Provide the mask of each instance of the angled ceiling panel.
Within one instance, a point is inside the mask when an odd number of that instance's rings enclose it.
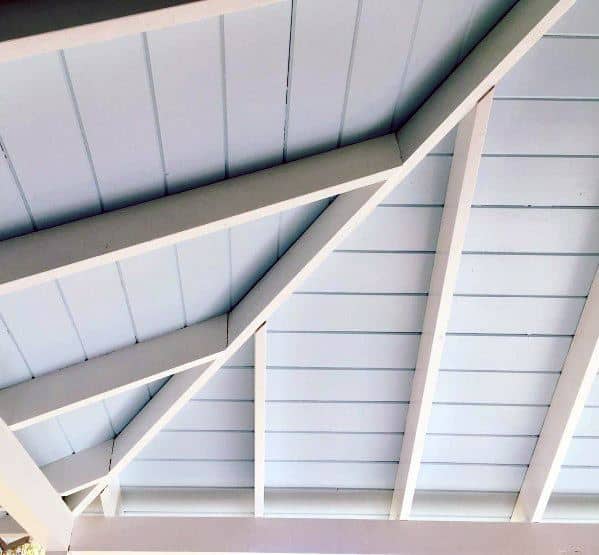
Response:
[[[55,283],[51,282],[36,287],[0,297],[0,311],[4,321],[33,375],[38,376],[84,360],[85,357],[81,343],[61,294]]]
[[[224,76],[226,87],[228,165],[229,175],[236,175],[279,164],[283,159],[291,12],[291,0],[286,0],[257,9],[228,14],[223,17],[225,63]]]
[[[9,159],[31,214],[35,228],[41,228],[98,213],[101,209],[94,178],[83,140],[72,93],[65,75],[63,60],[60,53],[53,53],[0,64],[0,131],[5,155]]]
[[[232,305],[236,305],[258,279],[276,262],[278,254],[279,214],[237,226],[230,230],[231,252],[232,265],[231,270],[232,288],[231,299]]]
[[[559,20],[549,33],[562,36],[580,35],[599,36],[599,7],[594,0],[577,0],[576,4],[567,12],[561,20]]]
[[[395,116],[395,125],[400,126],[430,94],[438,84],[453,68],[458,62],[469,27],[474,0],[458,0],[440,3],[433,0],[423,0],[421,6],[407,68],[402,84]]]
[[[546,295],[586,297],[599,261],[599,256],[558,255],[508,254],[466,254],[462,256],[456,289],[456,293],[462,295]]]
[[[119,434],[122,430],[152,397],[148,386],[142,386],[132,390],[124,392],[104,400],[104,405],[109,418],[110,424],[114,434]]]
[[[114,436],[114,432],[105,406],[103,402],[98,402],[65,414],[61,415],[58,419],[63,430],[72,448],[75,452],[95,446],[100,444]]]
[[[358,0],[331,0],[325,3],[314,0],[299,0],[294,5],[292,24],[292,34],[286,152],[286,159],[291,160],[334,148],[338,145],[345,96],[357,15]]]
[[[507,155],[511,154],[524,155],[599,155],[599,136],[596,132],[599,125],[599,103],[582,101],[502,99],[498,99],[493,104],[485,148],[487,154]]]
[[[37,464],[41,466],[70,455],[73,453],[73,449],[68,440],[57,419],[51,419],[46,421],[16,432],[16,436]]]
[[[365,0],[360,3],[357,18],[351,66],[339,142],[343,145],[388,132],[392,126],[393,117],[403,76],[408,62],[412,37],[419,12],[420,0],[409,0],[402,2],[391,0]]]
[[[473,205],[501,205],[551,207],[556,206],[599,206],[599,159],[591,157],[554,157],[488,156],[482,158]]]
[[[111,209],[161,196],[165,191],[165,178],[161,160],[160,144],[153,106],[153,86],[150,81],[147,50],[144,37],[137,35],[65,50],[66,63],[93,163],[104,208]],[[105,87],[108,82],[118,83],[117,87]]]
[[[29,380],[33,375],[21,353],[18,345],[10,333],[3,319],[4,318],[0,318],[0,355],[2,362],[2,372],[0,375],[0,387],[4,388],[14,384]]]
[[[421,329],[427,297],[420,296],[347,295],[343,294],[330,295],[314,294],[296,294],[290,298],[269,323],[269,330],[274,331],[312,331],[333,332],[338,331],[361,332],[419,332]]]
[[[187,320],[189,324],[199,322],[228,311],[231,303],[231,257],[229,233],[227,229],[216,233],[204,236],[178,244],[176,250],[179,266],[181,285]]]
[[[354,251],[337,251],[332,253],[322,264],[319,268],[300,288],[300,292],[321,293],[369,293],[377,291],[381,293],[390,294],[408,293],[415,294],[427,293],[429,285],[434,257],[434,253],[405,253]]]
[[[322,212],[329,205],[329,199],[319,201],[282,212],[279,216],[278,257],[282,256],[288,249],[302,234],[307,228]]]
[[[122,472],[120,481],[123,486],[138,486],[150,487],[154,486],[167,487],[209,487],[222,488],[227,487],[248,488],[253,486],[253,463],[246,461],[200,461],[196,460],[188,461],[169,461],[165,465],[163,461],[143,460],[135,460]]]
[[[176,247],[168,247],[125,260],[118,263],[131,313],[134,322],[137,339],[141,341],[181,328],[185,325],[185,313],[179,279],[178,264],[176,253]]]
[[[69,276],[58,281],[65,303],[69,310],[79,334],[87,357],[95,357],[136,342],[136,338],[122,282],[116,265],[111,264]]]
[[[522,60],[499,84],[496,91],[497,97],[566,98],[570,97],[583,98],[598,98],[599,72],[596,62],[599,55],[599,44],[593,38],[572,38],[564,41],[561,37],[545,37],[532,49],[527,54]],[[585,70],[581,71],[582,66]]]
[[[342,244],[340,250],[404,251],[426,251],[433,252],[436,248],[436,243],[442,211],[440,207],[421,207],[409,208],[383,205],[377,208],[360,227],[355,230]]]
[[[0,240],[29,232],[33,230],[33,224],[28,212],[27,207],[18,187],[8,162],[7,156],[3,151],[0,157]]]
[[[147,33],[147,41],[154,85],[158,118],[161,133],[168,191],[175,192],[221,179],[225,177],[225,128],[223,66],[221,23],[220,18],[210,18],[196,22]]]

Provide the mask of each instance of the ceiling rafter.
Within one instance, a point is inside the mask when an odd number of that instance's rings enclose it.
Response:
[[[597,376],[599,365],[599,270],[597,270],[558,382],[518,497],[512,517],[512,521],[538,522],[542,519],[572,438],[581,416],[586,402]]]
[[[58,493],[63,496],[70,495],[94,485],[104,476],[108,473],[115,440],[111,439],[91,448],[85,449],[74,454],[41,467],[46,477]]]
[[[277,213],[385,180],[389,173],[401,163],[393,133],[357,144],[191,190],[2,241],[0,245],[0,294],[36,285],[104,264],[114,262]]]
[[[524,0],[516,5],[495,27],[396,134],[402,154],[403,162],[384,183],[361,188],[341,195],[329,206],[229,314],[229,344],[223,355],[203,368],[191,370],[173,377],[116,438],[111,468],[108,475],[88,491],[70,502],[75,513],[80,514],[105,486],[108,480],[119,474],[138,453],[232,355],[237,351],[312,272],[376,207],[421,161],[444,136],[470,112],[479,101],[573,4],[575,0]]]
[[[390,511],[390,518],[406,519],[410,517],[425,440],[431,413],[455,288],[480,164],[495,89],[491,89],[459,124],[440,227],[416,364],[405,428],[399,459],[399,463]]]
[[[186,370],[214,359],[225,349],[227,342],[227,315],[225,314],[149,340],[135,344],[37,378],[0,390],[0,417],[12,430],[16,431],[51,418],[154,381]]]
[[[386,181],[380,185],[368,185],[371,173],[359,177],[361,189],[341,194],[229,315],[229,337],[233,338],[225,351],[212,362],[173,377],[116,438],[110,472],[94,486],[75,495],[71,502],[77,515],[102,491],[109,481],[118,474],[185,403],[268,318],[272,313],[319,264],[377,205],[474,106],[574,2],[574,0],[521,0],[500,22],[397,133],[397,139],[402,153],[403,163],[391,171],[385,167]],[[74,261],[66,256],[58,267],[43,260],[35,273],[28,266],[34,258],[25,246],[27,241],[46,232],[39,232],[22,238],[19,250],[13,251],[18,239],[2,242],[11,245],[10,249],[2,249],[0,268],[7,268],[6,261],[17,252],[20,260],[29,260],[7,279],[5,275],[0,282],[23,287],[36,281],[26,281],[33,275],[43,274],[45,280],[57,278]],[[173,242],[187,238],[180,230],[168,239]],[[107,237],[100,237],[105,248],[112,249],[109,239],[113,236],[109,232]],[[111,260],[110,255],[99,260],[95,258],[92,267]],[[123,247],[129,256],[138,247]],[[40,257],[45,252],[37,246]],[[101,246],[98,253],[104,256]],[[82,262],[82,256],[74,262]],[[76,270],[85,268],[85,263]]]

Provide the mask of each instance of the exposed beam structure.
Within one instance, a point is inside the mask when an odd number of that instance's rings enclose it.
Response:
[[[11,429],[15,431],[106,398],[188,369],[214,359],[227,347],[227,315],[223,315],[153,339],[132,345],[40,377],[0,390],[0,416]]]
[[[254,515],[259,518],[264,516],[265,461],[265,422],[266,400],[266,377],[267,355],[267,329],[265,323],[254,333]]]
[[[131,518],[102,519],[86,517],[78,520],[74,528],[70,551],[74,555],[111,555],[118,553],[192,554],[197,553],[278,553],[339,555],[344,554],[374,555],[384,553],[394,555],[478,555],[482,553],[490,555],[542,555],[564,553],[595,553],[599,551],[599,524],[550,524],[398,521],[372,520],[299,519],[211,518],[136,517],[134,525]]]
[[[397,173],[400,161],[392,134],[379,138],[204,187],[4,241],[0,245],[0,294],[41,283],[103,264],[120,260],[184,240],[382,181]],[[402,155],[407,158],[424,156],[514,64],[576,0],[521,0],[465,60],[400,131],[399,138]],[[206,0],[192,3],[202,5],[226,4],[228,0]]]
[[[113,478],[102,492],[100,498],[102,509],[104,516],[110,518],[120,516],[121,512],[121,490],[118,478]]]
[[[530,463],[512,515],[512,521],[539,522],[542,518],[572,438],[597,375],[599,367],[599,269],[594,279],[567,356]]]
[[[477,104],[459,124],[437,244],[414,377],[399,460],[399,464],[390,511],[390,519],[408,519],[410,515],[431,412],[456,283],[480,164],[493,98],[493,88]]]
[[[76,515],[81,514],[85,508],[103,489],[108,481],[121,472],[147,444],[239,349],[280,306],[342,240],[349,234],[356,224],[356,216],[360,216],[366,200],[372,198],[372,193],[380,190],[380,185],[366,187],[341,196],[325,210],[322,214],[298,240],[279,260],[230,313],[228,325],[229,343],[225,351],[212,362],[173,376],[123,430],[116,438],[109,473],[88,491],[77,493],[75,499],[69,499],[69,504]]]
[[[0,443],[2,452],[0,456],[0,504],[28,534],[47,549],[61,550],[68,546],[73,523],[73,515],[47,479],[4,422],[0,421]]]
[[[368,185],[384,181],[391,170],[401,163],[395,136],[389,135],[286,164],[140,204],[2,241],[0,245],[0,294],[32,286],[104,264],[117,261],[299,206]]]
[[[574,0],[522,0],[506,15],[402,128],[396,135],[403,157],[403,163],[391,172],[384,183],[367,186],[341,195],[334,201],[230,313],[228,322],[229,338],[227,349],[212,362],[173,377],[116,438],[109,474],[91,488],[77,494],[69,503],[78,515],[101,492],[112,477],[117,476],[136,455],[212,376],[256,331],[333,250],[368,216],[395,186],[401,182],[445,135],[474,108],[477,103],[497,82],[542,36],[574,2]],[[395,149],[393,157],[399,156]]]
[[[36,0],[4,2],[0,8],[0,63],[9,60],[111,39],[123,36],[190,22],[205,18],[269,4],[276,0],[130,0],[126,2],[114,2],[110,0],[97,0],[91,3],[84,0]]]
[[[56,491],[62,496],[67,496],[94,485],[109,472],[114,440],[108,440],[96,446],[78,452],[74,454],[44,466],[41,469]]]

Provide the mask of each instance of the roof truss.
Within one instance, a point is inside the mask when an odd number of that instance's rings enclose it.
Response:
[[[530,463],[512,517],[513,521],[537,522],[541,520],[558,476],[562,464],[598,372],[599,366],[599,269],[594,279],[567,356]]]
[[[159,431],[235,352],[248,340],[297,287],[380,203],[455,125],[459,123],[570,6],[575,0],[520,0],[401,129],[393,135],[247,176],[246,184],[253,181],[255,187],[243,193],[239,181],[231,180],[219,185],[221,192],[210,188],[211,210],[201,213],[198,202],[186,211],[191,196],[186,193],[3,242],[0,251],[0,293],[63,276],[72,272],[116,260],[332,195],[342,193],[229,314],[227,323],[228,345],[208,362],[174,376],[112,442],[109,469],[98,479],[88,477],[99,472],[88,472],[85,484],[93,484],[69,497],[67,501],[76,516],[109,484]],[[10,511],[28,531],[37,523],[29,520],[27,514]],[[537,539],[520,532],[531,528],[510,528],[518,540],[526,543]],[[149,234],[144,233],[139,214],[145,214],[144,220],[160,222]],[[35,490],[46,491],[49,482],[39,473]],[[280,191],[282,182],[292,184],[280,194],[272,197],[275,183]],[[52,528],[51,517],[45,514],[40,517],[46,529]],[[56,509],[67,524],[71,513]],[[5,492],[0,491],[0,502],[7,506]],[[494,544],[485,538],[485,548]],[[373,529],[366,537],[377,536]],[[349,161],[361,160],[357,167]],[[385,551],[394,552],[390,544]],[[151,212],[156,218],[146,218]]]
[[[452,162],[432,273],[410,400],[390,514],[391,518],[407,519],[410,515],[432,407],[450,313],[478,172],[493,98],[492,88],[459,124]]]
[[[389,135],[282,165],[169,196],[6,240],[0,243],[0,294],[43,283],[104,264],[117,261],[240,224],[385,180],[391,170],[398,167],[401,162],[394,134]]]
[[[215,359],[227,346],[227,315],[223,315],[150,340],[144,341],[37,378],[0,390],[0,418],[15,431],[159,379],[184,371]]]

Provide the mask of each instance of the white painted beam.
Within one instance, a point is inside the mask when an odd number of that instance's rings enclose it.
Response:
[[[599,552],[599,524],[548,524],[453,522],[424,522],[377,520],[296,519],[292,518],[264,519],[228,517],[224,518],[136,517],[134,526],[128,517],[108,519],[85,517],[77,520],[73,533],[70,550],[73,555],[98,555],[120,553],[152,553],[157,554],[230,553],[349,554],[372,555],[384,553],[392,555],[478,555],[482,553],[489,555],[542,555],[564,553],[592,553]]]
[[[14,386],[0,390],[0,416],[13,431],[18,430],[64,413],[199,365],[215,358],[227,347],[227,314],[211,319],[86,361]]]
[[[266,402],[266,377],[267,355],[267,329],[265,323],[254,333],[254,515],[259,518],[264,516],[265,461],[265,424]]]
[[[0,242],[0,294],[41,283],[103,264],[120,260],[218,230],[389,179],[392,183],[405,169],[399,169],[399,153],[392,135],[379,138],[186,192]],[[521,0],[435,92],[398,133],[402,157],[416,164],[459,122],[474,105],[530,48],[576,0]]]
[[[42,467],[41,470],[57,492],[62,496],[67,496],[94,485],[107,474],[109,470],[114,441],[111,439],[91,448],[86,449]]]
[[[13,59],[45,53],[65,48],[70,48],[89,43],[110,40],[118,37],[186,23],[205,18],[266,5],[277,0],[210,0],[190,1],[140,0],[124,2],[114,2],[110,0],[97,0],[92,3],[82,0],[75,1],[61,0],[39,0],[35,2],[17,2],[3,3],[0,9],[0,17],[3,21],[3,32],[0,36],[0,63]]]
[[[317,220],[250,291],[229,314],[229,343],[225,351],[212,362],[173,376],[124,429],[116,438],[109,474],[87,492],[74,494],[78,497],[67,501],[75,514],[79,516],[104,488],[108,480],[120,473],[147,444],[236,352],[279,307],[297,287],[354,227],[356,214],[360,214],[365,199],[371,198],[372,192],[380,190],[380,184],[341,195]]]
[[[111,468],[108,476],[87,492],[69,501],[78,515],[102,490],[113,475],[117,475],[185,404],[256,331],[318,266],[376,207],[414,168],[426,155],[478,102],[497,82],[573,4],[575,0],[521,0],[467,57],[397,134],[404,158],[402,164],[392,172],[384,183],[371,185],[340,195],[320,216],[229,314],[229,344],[223,354],[209,364],[174,376],[116,438]]]
[[[493,88],[476,105],[459,125],[441,222],[415,371],[390,513],[390,518],[408,519],[410,515],[431,412],[456,283],[480,164],[493,98]]]
[[[0,463],[0,504],[28,534],[47,549],[65,549],[68,545],[73,523],[73,515],[49,482],[4,422],[0,421],[0,444],[1,448]]]
[[[100,495],[101,504],[104,516],[109,518],[120,516],[121,512],[121,490],[119,480],[115,477],[107,485]]]
[[[541,520],[558,476],[562,464],[565,458],[572,438],[599,369],[599,269],[593,282],[560,376],[537,443],[512,515],[512,521],[537,522]]]
[[[394,135],[382,137],[232,179],[66,224],[0,242],[0,294],[32,286],[104,264],[117,261],[286,210],[374,183],[382,182],[400,162],[399,150]]]

